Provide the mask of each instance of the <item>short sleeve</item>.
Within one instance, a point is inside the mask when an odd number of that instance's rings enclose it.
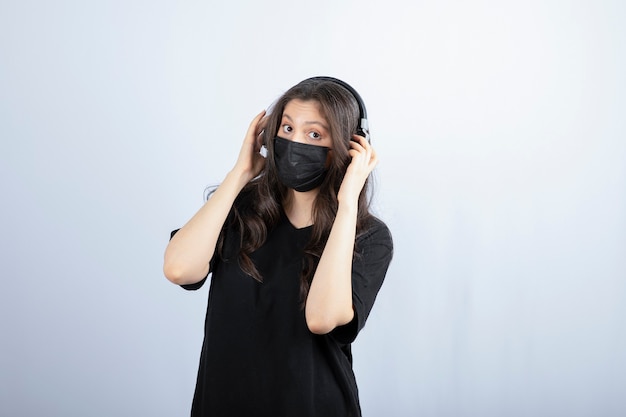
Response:
[[[218,241],[223,240],[223,254],[216,248],[209,262],[209,272],[203,279],[196,283],[180,286],[187,290],[196,290],[202,287],[210,274],[214,271],[218,264],[223,259],[228,259],[229,256],[233,257],[237,256],[239,249],[238,243],[240,242],[239,235],[236,231],[230,232],[228,230],[233,230],[233,226],[235,222],[235,210],[231,209],[222,227]],[[238,195],[233,205],[240,209],[250,205],[250,193],[243,192]],[[176,229],[170,233],[170,240],[177,232],[181,229]]]
[[[331,332],[332,336],[341,343],[352,343],[359,332],[364,326],[386,275],[388,268],[393,256],[393,243],[390,231],[382,221],[374,218],[372,224],[367,231],[357,238],[355,255],[352,266],[352,280],[353,304],[355,316],[351,322],[343,326],[338,327]]]
[[[201,280],[195,283],[191,284],[187,284],[181,285],[182,288],[186,290],[197,290],[201,288],[204,284],[205,283],[208,276],[208,273],[206,277],[205,277]],[[173,230],[170,234],[170,241],[172,238],[180,229],[175,229],[177,230]],[[213,268],[213,259],[211,259],[209,269],[209,275]]]

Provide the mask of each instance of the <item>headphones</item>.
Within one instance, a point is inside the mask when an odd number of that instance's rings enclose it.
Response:
[[[315,76],[303,81],[328,81],[334,83],[343,87],[349,91],[353,95],[357,102],[359,109],[359,121],[357,125],[357,134],[361,136],[365,137],[369,144],[371,143],[366,109],[365,105],[363,100],[357,91],[347,83],[343,81],[336,78],[325,76]]]

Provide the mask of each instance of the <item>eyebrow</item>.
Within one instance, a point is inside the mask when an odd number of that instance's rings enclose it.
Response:
[[[329,129],[324,123],[317,121],[305,121],[304,124],[309,125],[318,125],[324,129],[326,130],[330,130]],[[284,113],[283,112],[283,117],[288,119],[291,122],[293,122],[293,120],[288,114]]]

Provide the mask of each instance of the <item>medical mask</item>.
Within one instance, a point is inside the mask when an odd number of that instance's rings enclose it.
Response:
[[[327,173],[326,162],[329,148],[296,142],[276,136],[274,140],[274,155],[279,179],[286,186],[300,192],[304,192],[309,191],[321,185]]]

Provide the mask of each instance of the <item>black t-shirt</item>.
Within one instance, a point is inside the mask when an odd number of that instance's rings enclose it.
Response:
[[[212,276],[205,325],[205,333],[191,415],[216,417],[229,416],[291,416],[306,417],[361,416],[358,392],[352,368],[351,344],[364,325],[385,276],[393,251],[390,231],[380,220],[373,217],[366,232],[359,236],[356,243],[357,253],[353,260],[352,273],[353,300],[355,315],[351,322],[325,335],[315,335],[308,330],[300,294],[300,278],[304,248],[310,237],[311,227],[296,229],[283,213],[281,220],[268,234],[265,244],[250,256],[264,280],[260,283],[242,271],[236,259],[241,237],[234,228],[224,228],[224,255],[215,255],[211,263]],[[200,288],[207,278],[195,284],[182,287],[192,290]]]

